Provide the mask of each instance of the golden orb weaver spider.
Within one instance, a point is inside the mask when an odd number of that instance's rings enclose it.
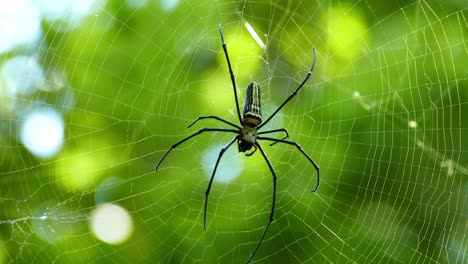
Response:
[[[240,122],[240,126],[216,116],[200,116],[187,127],[189,128],[202,119],[214,119],[233,127],[237,129],[213,128],[203,128],[176,143],[169,148],[156,167],[156,172],[160,165],[171,151],[178,146],[192,138],[205,132],[221,132],[236,133],[235,137],[226,145],[221,149],[216,162],[207,188],[205,193],[204,214],[204,228],[206,231],[206,215],[209,195],[219,162],[227,149],[237,140],[239,152],[245,152],[245,156],[251,156],[259,149],[269,168],[273,177],[273,190],[272,205],[268,222],[260,239],[256,247],[247,262],[250,263],[258,250],[272,222],[275,209],[276,193],[276,185],[277,179],[276,172],[264,151],[258,141],[262,140],[274,142],[271,145],[278,143],[282,143],[294,146],[306,157],[313,166],[317,172],[317,182],[315,187],[311,192],[315,192],[318,188],[320,180],[319,167],[307,153],[302,148],[298,143],[286,140],[289,136],[288,131],[284,128],[277,129],[259,132],[259,130],[271,120],[298,92],[304,85],[310,77],[314,68],[316,59],[316,51],[313,47],[314,56],[312,65],[304,80],[288,98],[262,123],[261,102],[261,92],[260,87],[256,82],[252,82],[247,88],[246,97],[242,117],[241,117],[236,88],[235,78],[231,66],[222,30],[221,24],[219,24],[219,30],[223,48],[227,62],[234,93],[237,113]],[[260,136],[266,134],[276,133],[283,132],[287,135],[282,139]],[[253,147],[255,149],[251,152],[247,152]]]

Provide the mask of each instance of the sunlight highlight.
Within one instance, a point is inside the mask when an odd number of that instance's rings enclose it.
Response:
[[[75,148],[73,151],[65,150],[56,164],[57,170],[56,176],[59,178],[67,189],[75,191],[83,191],[95,187],[96,182],[102,177],[102,173],[98,169],[100,165],[104,164],[106,155],[102,156],[98,152],[85,148],[79,147],[81,148]]]
[[[353,94],[353,99],[357,100],[359,104],[360,104],[362,108],[368,111],[373,107],[367,103],[366,102],[362,96],[360,95],[359,91],[354,91]]]
[[[223,27],[223,31],[228,52],[232,67],[238,84],[238,88],[243,87],[245,88],[251,81],[252,76],[264,62],[262,58],[263,51],[255,41],[252,41],[252,35],[244,30],[236,30],[234,27]],[[217,56],[217,60],[222,70],[221,72],[225,79],[225,80],[230,81],[229,73],[227,69],[227,64],[224,52],[223,51],[221,43],[221,39],[220,38],[218,44],[219,50]],[[219,39],[219,34],[217,36]]]
[[[50,158],[56,155],[61,150],[64,139],[64,122],[61,115],[53,108],[42,108],[27,115],[21,127],[20,134],[20,138],[25,147],[34,155],[41,158]]]
[[[417,122],[413,120],[412,120],[408,122],[408,125],[409,127],[414,129],[417,128]]]
[[[166,11],[171,11],[175,9],[179,4],[179,0],[161,0],[161,7]]]
[[[349,61],[354,59],[360,55],[367,44],[368,37],[366,21],[359,8],[355,6],[351,7],[347,5],[340,6],[336,6],[324,13],[322,20],[327,29],[326,32],[326,39],[329,49],[338,57],[344,60]]]
[[[245,22],[244,24],[250,34],[254,39],[257,43],[261,49],[265,50],[266,49],[266,45],[264,43],[260,38],[256,32],[250,24],[251,23]]]
[[[226,151],[223,157],[218,166],[217,172],[214,181],[217,182],[227,183],[232,181],[239,176],[243,168],[243,160],[241,156],[237,154],[237,144],[235,141],[232,146]],[[209,178],[211,177],[215,164],[219,154],[224,145],[217,145],[206,150],[203,155],[203,162],[202,166],[206,176]]]
[[[108,203],[99,206],[93,211],[90,218],[90,222],[91,228],[95,236],[102,241],[111,244],[120,244],[124,242],[128,239],[131,234],[133,230],[133,224],[132,219],[129,213],[123,208],[114,204]]]
[[[100,10],[104,8],[107,2],[106,0],[87,0],[73,1],[51,0],[36,0],[36,4],[37,8],[40,12],[45,20],[50,23],[53,28],[58,31],[68,31],[73,30],[82,24],[87,17],[97,14]]]
[[[36,9],[26,0],[18,0],[16,1],[0,1],[0,54],[10,51],[19,46],[24,46],[26,47],[38,41],[41,35],[40,20],[40,16]]]

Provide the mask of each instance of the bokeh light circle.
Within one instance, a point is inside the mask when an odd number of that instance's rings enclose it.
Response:
[[[36,91],[40,87],[44,85],[45,81],[44,74],[42,68],[34,57],[24,56],[17,56],[7,61],[2,68],[1,73],[1,78],[5,83],[8,91],[11,96],[20,95],[28,95]]]
[[[41,22],[39,12],[26,0],[17,0],[13,1],[0,1],[0,54],[8,52],[16,48],[29,46],[37,42],[42,34],[40,23]]]
[[[61,150],[64,139],[64,122],[61,115],[53,108],[46,107],[30,112],[26,117],[22,124],[20,131],[20,140],[29,151],[36,156],[42,158],[50,158],[56,155]]]
[[[243,166],[243,162],[242,157],[237,156],[237,150],[234,149],[237,148],[236,143],[233,143],[229,150],[225,152],[218,166],[216,175],[214,181],[226,183],[231,181],[238,177],[242,170]],[[208,178],[211,177],[216,161],[220,152],[224,145],[216,145],[216,146],[208,148],[203,155],[203,167],[205,174]]]
[[[111,244],[119,244],[127,240],[131,234],[133,230],[133,226],[132,219],[129,213],[123,208],[115,204],[107,203],[99,206],[93,211],[91,216],[90,221],[91,228],[96,237],[102,241]]]

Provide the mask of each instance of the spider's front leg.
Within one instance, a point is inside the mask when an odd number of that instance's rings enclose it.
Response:
[[[248,154],[246,151],[245,156],[251,156],[257,151],[257,147],[258,146],[254,145],[253,144],[254,150],[249,153]]]
[[[155,169],[156,173],[158,169],[158,168],[172,150],[181,144],[196,136],[205,132],[227,132],[238,133],[238,130],[231,129],[213,128],[205,128],[201,129],[195,133],[185,138],[171,146],[171,148],[169,148],[165,154],[158,163]]]
[[[187,128],[189,128],[199,121],[201,120],[208,119],[214,119],[229,125],[238,129],[241,129],[241,127],[235,124],[217,116],[216,116],[210,115],[212,116],[200,116],[190,124]]]

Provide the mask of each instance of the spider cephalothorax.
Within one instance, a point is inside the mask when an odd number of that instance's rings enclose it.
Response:
[[[269,122],[298,92],[304,85],[310,77],[315,65],[316,56],[316,52],[314,47],[314,56],[311,68],[302,82],[290,96],[262,123],[261,102],[261,92],[260,87],[256,82],[252,82],[247,88],[243,113],[241,117],[236,90],[236,85],[227,50],[222,31],[221,25],[219,25],[219,29],[222,42],[222,45],[227,62],[233,88],[237,113],[240,125],[235,124],[217,116],[200,116],[187,127],[190,127],[202,119],[215,119],[236,129],[220,128],[203,128],[171,146],[156,166],[156,171],[161,163],[174,148],[194,137],[205,132],[226,132],[235,134],[234,138],[224,147],[221,149],[216,162],[207,188],[205,193],[204,214],[204,227],[206,231],[206,215],[208,202],[208,198],[217,169],[219,163],[226,150],[237,140],[239,152],[245,152],[247,156],[251,156],[258,149],[259,149],[269,168],[273,177],[273,190],[272,205],[268,222],[260,239],[255,249],[246,263],[248,263],[252,260],[259,248],[272,222],[275,208],[277,179],[275,170],[258,141],[263,140],[273,142],[271,145],[278,143],[282,143],[294,146],[304,155],[313,166],[317,172],[317,183],[312,192],[316,191],[319,185],[320,180],[319,167],[307,154],[298,143],[292,141],[284,140],[289,137],[287,129],[283,128],[259,132],[263,126]],[[282,132],[286,134],[282,139],[260,136],[266,134],[278,133]],[[247,152],[254,147],[253,151]]]
[[[238,146],[239,152],[245,152],[251,149],[253,145],[255,149],[254,151],[250,153],[246,153],[245,155],[250,156],[254,153],[256,149],[255,144],[258,134],[257,129],[248,125],[244,125],[241,130],[241,135],[239,138],[238,142]]]

